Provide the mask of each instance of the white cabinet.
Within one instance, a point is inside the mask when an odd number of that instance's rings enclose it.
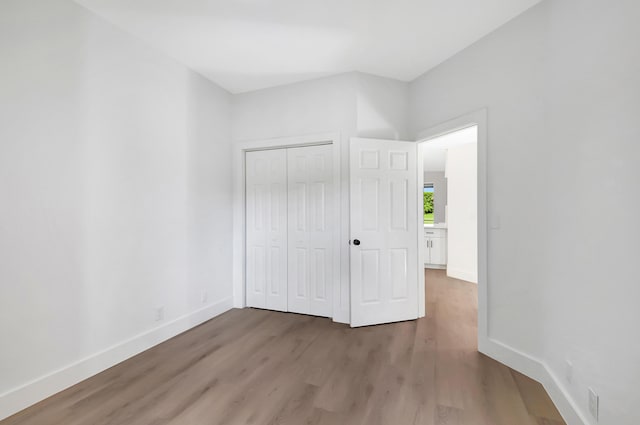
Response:
[[[430,247],[429,251],[430,255],[430,259],[429,263],[436,265],[446,265],[446,251],[445,247],[446,243],[446,238],[435,238],[430,238]]]
[[[438,228],[424,227],[424,261],[425,267],[436,268],[445,268],[447,261],[447,230],[443,228]]]

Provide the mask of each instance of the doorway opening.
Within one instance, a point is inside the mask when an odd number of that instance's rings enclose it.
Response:
[[[473,304],[478,310],[478,324],[482,323],[482,329],[478,328],[479,340],[486,337],[486,317],[485,302],[480,307],[479,294],[486,295],[485,287],[479,292],[479,282],[486,286],[486,281],[479,278],[479,268],[484,272],[484,267],[480,264],[486,256],[486,236],[480,237],[480,227],[484,231],[486,212],[485,208],[486,188],[484,179],[480,179],[485,171],[484,163],[479,162],[479,127],[477,123],[470,122],[465,125],[457,123],[448,128],[442,127],[435,135],[419,140],[419,161],[423,162],[418,178],[422,180],[423,219],[422,227],[419,231],[420,265],[421,272],[424,276],[424,288],[427,307],[441,294],[451,294],[452,287],[461,294],[465,294],[463,302]],[[476,326],[476,320],[471,321],[460,326]],[[480,182],[483,192],[480,196]]]

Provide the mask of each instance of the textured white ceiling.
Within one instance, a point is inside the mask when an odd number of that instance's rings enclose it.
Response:
[[[359,71],[405,81],[411,80],[448,58],[535,4],[540,0],[190,0],[76,0],[82,5],[127,31],[137,36],[233,93],[243,92],[350,71]]]

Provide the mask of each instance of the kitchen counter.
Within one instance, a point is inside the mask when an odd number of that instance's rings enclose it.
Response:
[[[424,228],[432,228],[447,229],[447,224],[445,223],[436,223],[434,224],[424,224]]]

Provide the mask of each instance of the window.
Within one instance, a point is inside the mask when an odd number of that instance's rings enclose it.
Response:
[[[424,190],[423,194],[424,224],[434,224],[434,187],[433,183],[424,183]]]

